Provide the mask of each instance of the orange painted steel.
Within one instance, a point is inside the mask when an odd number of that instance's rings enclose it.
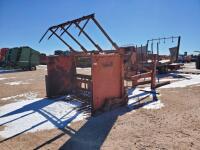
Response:
[[[141,85],[142,83],[146,84],[150,82],[148,81],[146,81],[138,82],[139,79],[144,78],[151,78],[150,81],[151,85],[151,89],[155,89],[156,85],[156,62],[157,64],[156,59],[157,55],[153,55],[153,62],[151,64],[151,71],[144,73],[142,73],[132,76],[131,75],[132,85],[133,86]]]
[[[92,110],[93,112],[102,108],[106,101],[112,98],[116,98],[121,99],[121,103],[125,103],[124,94],[124,85],[122,84],[123,78],[123,73],[122,69],[123,69],[122,57],[118,54],[109,54],[105,55],[93,55],[92,60],[92,71],[93,91],[93,105]]]
[[[123,59],[121,55],[112,53],[114,54],[95,54],[91,55],[92,63],[92,73],[91,71],[92,76],[88,75],[78,74],[75,73],[76,66],[74,65],[76,60],[74,55],[66,56],[61,55],[59,56],[50,56],[47,66],[48,71],[48,75],[46,77],[46,81],[47,97],[53,97],[63,95],[67,95],[67,94],[79,97],[87,97],[91,100],[89,102],[92,107],[92,114],[100,110],[101,111],[104,106],[106,102],[110,101],[112,99],[117,99],[117,104],[124,104],[127,102],[125,98],[125,94],[124,90],[125,90],[123,82],[124,81],[123,68]]]
[[[47,30],[40,40],[40,43],[47,34],[48,31],[52,32],[48,39],[54,35],[68,47],[70,51],[66,56],[52,56],[48,57],[48,65],[47,63],[48,74],[46,77],[46,82],[47,96],[50,97],[65,95],[70,95],[75,96],[82,99],[86,97],[86,99],[91,105],[92,114],[98,111],[110,109],[114,106],[122,105],[127,103],[127,94],[126,89],[124,86],[124,80],[129,79],[136,82],[142,77],[147,76],[151,78],[151,87],[154,88],[155,86],[156,62],[152,60],[152,63],[148,63],[147,52],[143,50],[145,47],[138,48],[133,46],[123,47],[118,47],[117,45],[110,37],[100,25],[93,14],[86,16],[59,24],[51,27]],[[89,20],[92,20],[99,29],[112,45],[116,49],[114,50],[104,51],[89,35],[84,29]],[[83,46],[68,30],[72,25],[74,25],[80,30],[79,35],[82,34],[96,47],[98,51],[90,51],[86,50]],[[91,67],[91,75],[76,74],[76,67],[80,66],[77,62],[77,58],[83,58],[79,60],[84,62],[83,57],[89,58],[89,61],[85,63],[87,67]],[[61,37],[64,33],[66,34],[73,40],[78,44],[83,52],[79,52],[75,50]],[[80,23],[80,22],[85,21],[85,24],[81,28]],[[144,72],[150,72],[143,75],[139,75]],[[62,31],[62,34],[58,33],[58,31]],[[138,76],[131,77],[135,75]]]
[[[46,84],[47,96],[49,97],[53,97],[63,95],[65,95],[69,93],[73,90],[73,82],[75,71],[74,63],[73,58],[74,60],[73,56],[49,56],[48,59],[47,71],[48,75],[46,77]]]

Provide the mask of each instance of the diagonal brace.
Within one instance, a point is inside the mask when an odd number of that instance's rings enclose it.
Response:
[[[49,29],[54,35],[66,45],[70,50],[70,51],[75,52],[75,50],[68,44],[54,31],[51,29]]]
[[[82,32],[89,40],[99,51],[104,51],[99,47],[100,46],[96,44],[84,30],[82,30]],[[78,29],[81,30],[81,28],[78,23],[75,22],[74,25],[75,23],[76,27],[80,28]]]
[[[68,30],[63,27],[60,28],[71,37],[80,47],[84,52],[88,52],[87,51],[84,47],[84,46],[81,45],[72,34],[67,31]]]

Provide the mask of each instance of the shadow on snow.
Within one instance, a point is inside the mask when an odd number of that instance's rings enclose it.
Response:
[[[54,126],[62,131],[63,132],[59,134],[45,142],[36,147],[35,149],[39,149],[45,146],[46,145],[51,143],[60,138],[66,134],[70,136],[70,139],[59,148],[62,149],[82,149],[91,150],[89,149],[95,150],[100,149],[100,148],[110,131],[112,127],[116,121],[118,117],[126,113],[140,108],[144,106],[157,100],[156,95],[153,91],[153,99],[150,101],[141,103],[146,97],[150,96],[150,94],[145,92],[140,93],[140,94],[129,97],[130,98],[138,98],[138,100],[131,104],[127,107],[122,107],[102,114],[95,117],[91,117],[87,119],[86,123],[77,131],[66,125],[75,119],[78,115],[81,112],[79,111],[71,117],[66,120],[62,121],[61,119],[68,114],[74,110],[71,110],[64,115],[60,118],[58,118],[49,112],[43,109],[41,109],[53,103],[56,103],[57,100],[43,99],[24,106],[23,107],[8,113],[4,115],[0,116],[0,118],[9,116],[25,112],[32,111],[32,112],[19,117],[4,123],[0,125],[2,126],[12,122],[24,117],[32,114],[36,112],[39,113],[47,119],[19,133],[1,141],[2,142],[6,141],[22,134],[36,127],[41,125],[46,122],[51,122]],[[133,89],[128,91],[129,93],[128,94],[132,93],[135,89]],[[142,98],[139,97],[142,96]]]

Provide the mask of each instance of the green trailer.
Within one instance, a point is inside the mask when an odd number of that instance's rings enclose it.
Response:
[[[5,66],[13,67],[16,66],[18,57],[19,52],[20,54],[20,49],[16,47],[14,48],[9,49],[7,53],[6,52],[5,61],[4,59]]]
[[[40,53],[38,51],[34,50],[31,48],[27,46],[23,46],[25,47],[18,47],[9,49],[7,53],[6,54],[4,62],[4,67],[9,68],[20,68],[24,70],[36,70],[36,66],[40,64]]]
[[[21,52],[20,53],[17,63],[17,67],[18,66],[24,70],[36,70],[36,66],[40,64],[40,53],[38,51],[31,49],[33,48],[27,47],[20,47]]]

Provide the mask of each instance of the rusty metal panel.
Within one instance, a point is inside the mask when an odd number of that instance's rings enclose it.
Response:
[[[48,68],[48,74],[46,77],[46,84],[47,96],[50,97],[58,96],[67,94],[72,91],[73,87],[73,77],[75,73],[74,60],[73,56],[49,56],[48,61],[47,70]]]
[[[103,107],[107,100],[112,99],[118,98],[119,100],[120,98],[123,103],[124,89],[123,80],[123,64],[122,57],[118,54],[108,54],[104,55],[101,54],[97,55],[93,55],[92,58],[92,71],[93,91],[92,111],[93,113]]]
[[[79,97],[81,97],[81,99],[86,99],[90,103],[92,96],[92,84],[91,77],[90,75],[76,74],[75,76],[75,80],[74,84],[75,88],[73,92],[73,94]]]

